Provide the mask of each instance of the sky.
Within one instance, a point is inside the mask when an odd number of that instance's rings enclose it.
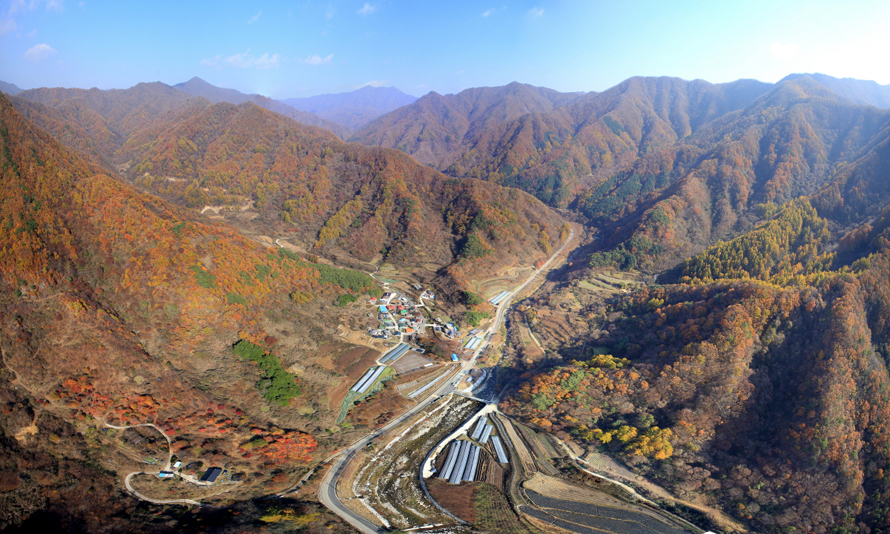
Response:
[[[776,0],[639,1],[633,0],[521,1],[455,0],[231,1],[198,2],[186,0],[0,0],[0,79],[25,89],[38,87],[127,88],[141,82],[160,81],[172,85],[197,76],[212,84],[281,99],[351,91],[364,86],[394,86],[417,97],[432,91],[448,94],[472,87],[504,85],[514,81],[565,91],[602,91],[632,76],[672,76],[720,83],[746,78],[775,83],[790,73],[811,72],[890,83],[890,3],[885,0],[788,1]]]

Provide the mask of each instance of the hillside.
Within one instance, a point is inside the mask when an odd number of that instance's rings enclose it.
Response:
[[[237,107],[219,103],[153,137],[148,147],[131,143],[124,149],[133,153],[133,176],[141,186],[190,206],[251,204],[260,217],[251,226],[275,234],[285,233],[315,252],[344,253],[365,262],[382,254],[384,261],[408,268],[419,259],[440,269],[452,266],[462,272],[496,270],[543,259],[559,233],[560,219],[529,195],[483,182],[450,180],[395,150],[367,148],[316,136],[246,103]],[[481,249],[470,252],[476,242]]]
[[[747,80],[715,85],[700,80],[688,82],[674,78],[637,78],[630,79],[602,93],[565,94],[515,83],[501,88],[483,88],[466,90],[457,95],[427,95],[413,104],[383,117],[363,128],[353,139],[363,143],[396,147],[452,176],[473,177],[523,189],[550,205],[563,207],[573,199],[588,175],[610,171],[632,162],[639,156],[673,144],[702,127],[707,122],[746,105],[768,90],[769,85]]]
[[[809,78],[826,87],[836,94],[853,102],[864,105],[869,105],[885,109],[890,108],[890,85],[881,85],[874,81],[849,78],[841,79],[817,73],[809,74],[793,74],[786,77],[781,81],[803,78]]]
[[[245,94],[233,89],[217,87],[197,77],[175,85],[173,87],[188,94],[198,97],[203,97],[213,103],[227,102],[233,104],[240,104],[246,102],[252,102],[261,107],[293,119],[303,124],[325,128],[344,138],[349,135],[349,128],[335,121],[325,119],[317,115],[292,106],[286,103],[256,94]]]
[[[8,95],[15,95],[23,90],[14,84],[8,82],[0,81],[0,90]]]
[[[657,269],[672,266],[719,240],[729,239],[749,229],[772,207],[812,193],[858,165],[857,160],[869,156],[885,138],[890,114],[874,107],[857,105],[839,97],[811,79],[803,78],[781,83],[740,112],[716,120],[685,140],[682,146],[664,149],[636,160],[624,169],[580,194],[574,207],[604,227],[608,248],[620,247],[621,254],[597,255],[592,260],[594,265],[637,265]],[[648,249],[640,243],[658,244],[658,249]],[[858,216],[869,217],[868,210]],[[837,221],[845,226],[850,221]]]
[[[71,114],[68,100],[48,109],[17,100],[22,112],[63,139],[74,137],[72,145],[88,153],[92,147],[100,159],[141,187],[182,205],[200,210],[209,206],[239,228],[262,235],[286,236],[308,253],[370,261],[376,258],[407,269],[417,269],[419,261],[426,265],[424,281],[446,274],[452,283],[519,265],[531,264],[546,256],[560,234],[561,219],[527,194],[479,181],[453,181],[397,151],[343,143],[326,130],[302,125],[246,102],[237,106],[224,103],[210,104],[202,98],[184,101],[177,107],[158,96],[174,109],[167,113],[142,114],[138,105],[132,113],[124,113],[127,99],[114,105],[123,118],[105,112],[115,123],[105,119],[87,103]],[[118,133],[100,145],[102,127],[79,133],[90,122],[70,120],[88,114],[99,117],[108,131]],[[151,117],[140,121],[128,119],[133,115]],[[107,96],[110,100],[130,93]]]
[[[58,525],[123,531],[129,516],[148,533],[196,525],[163,509],[156,518],[121,493],[123,476],[141,469],[168,435],[178,456],[200,468],[221,464],[239,477],[215,503],[239,502],[243,530],[256,529],[270,505],[252,499],[288,487],[318,460],[393,417],[381,400],[351,405],[341,395],[378,354],[371,346],[354,346],[373,315],[364,295],[381,295],[377,281],[359,271],[418,282],[437,291],[434,310],[468,326],[469,310],[491,310],[478,289],[517,283],[520,267],[537,266],[565,240],[569,227],[559,212],[574,222],[583,245],[509,312],[504,344],[485,355],[499,367],[489,378],[504,413],[597,455],[607,455],[687,503],[719,511],[750,532],[881,532],[890,528],[885,470],[890,460],[890,114],[882,108],[883,86],[816,75],[793,75],[773,85],[747,80],[723,84],[665,78],[632,78],[602,93],[566,94],[519,84],[424,97],[373,120],[349,144],[327,129],[305,125],[246,100],[236,104],[194,96],[162,84],[143,84],[121,91],[42,89],[0,99],[0,170],[5,185],[0,200],[0,407],[7,418],[0,420],[0,527],[23,530],[50,516]],[[307,503],[298,503],[316,530],[343,528]],[[457,340],[424,340],[427,357],[446,360]],[[153,424],[159,427],[115,431],[105,425]],[[146,491],[160,491],[162,482],[141,480]],[[391,386],[380,395],[389,401],[399,396]],[[710,530],[741,531],[716,522]]]
[[[364,86],[354,91],[336,94],[326,94],[303,98],[293,98],[283,99],[282,102],[298,109],[312,113],[328,120],[336,122],[354,131],[367,124],[382,115],[415,102],[418,98],[406,94],[394,87],[378,87]]]
[[[566,206],[586,183],[632,163],[638,158],[667,147],[684,143],[684,139],[712,120],[744,107],[768,89],[767,85],[747,79],[727,84],[712,84],[699,80],[689,82],[674,78],[642,78],[636,76],[602,93],[588,94],[551,113],[523,117],[480,134],[465,146],[469,148],[444,172],[457,176],[470,176],[518,187],[531,193],[550,205]]]
[[[587,267],[567,271],[561,284],[525,303],[525,314],[550,355],[547,366],[516,365],[521,378],[500,408],[536,426],[616,458],[685,501],[713,507],[735,518],[752,532],[866,532],[884,529],[889,521],[884,473],[890,430],[884,423],[890,410],[887,312],[890,292],[888,232],[890,192],[885,179],[890,161],[890,118],[886,112],[842,99],[809,77],[783,81],[743,111],[714,122],[690,137],[682,150],[667,150],[640,160],[585,204],[595,221],[620,220],[648,231],[593,254]],[[687,257],[697,234],[700,245],[712,244],[660,278],[673,284],[640,286],[630,294],[598,299],[608,284],[586,280],[618,280],[605,274],[616,267],[656,266],[651,257]],[[732,239],[717,243],[719,234]],[[727,225],[725,217],[740,217]]]
[[[419,99],[414,103],[387,114],[370,123],[353,135],[350,140],[364,144],[397,148],[411,155],[420,162],[444,171],[461,154],[464,144],[477,133],[519,117],[527,113],[547,112],[581,95],[577,93],[566,94],[545,88],[531,86],[514,82],[503,87],[467,89],[455,95],[442,95],[432,92]]]
[[[130,431],[112,431],[104,423],[123,427],[152,423],[172,437],[174,451],[191,472],[201,472],[211,465],[223,465],[241,481],[220,499],[249,499],[291,485],[314,457],[339,446],[350,435],[324,432],[337,419],[323,399],[326,391],[349,377],[320,369],[311,372],[318,349],[348,351],[320,309],[345,290],[321,275],[320,268],[287,254],[275,254],[227,228],[204,224],[195,215],[112,179],[29,123],[4,96],[0,101],[4,194],[0,203],[0,298],[3,411],[2,470],[4,511],[0,516],[4,528],[24,521],[55,521],[63,529],[129,531],[137,523],[152,531],[166,531],[165,520],[140,519],[136,502],[120,492],[123,476],[143,469],[140,459],[163,454],[155,433],[143,446]],[[239,355],[232,347],[258,345],[260,366]],[[377,286],[362,274],[364,289]],[[306,328],[291,332],[294,320]],[[299,379],[285,369],[302,371]]]

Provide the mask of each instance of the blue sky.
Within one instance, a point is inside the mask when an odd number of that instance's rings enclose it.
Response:
[[[423,0],[216,2],[120,0],[0,0],[0,79],[25,88],[41,87],[126,88],[143,81],[181,82],[198,75],[212,84],[279,98],[349,91],[367,84],[393,86],[418,96],[434,90],[445,95],[470,87],[503,85],[515,81],[566,91],[602,91],[631,76],[674,76],[720,83],[748,77],[772,83],[793,72],[820,72],[839,77],[852,77],[890,84],[890,2],[882,1],[669,1],[599,0],[559,1],[439,1]]]

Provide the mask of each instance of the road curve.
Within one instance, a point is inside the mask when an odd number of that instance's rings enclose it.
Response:
[[[337,495],[336,486],[339,477],[355,454],[373,440],[389,431],[445,395],[454,392],[454,387],[474,365],[479,356],[488,345],[490,336],[486,335],[486,341],[475,350],[471,359],[462,364],[463,369],[451,380],[447,381],[420,403],[377,431],[359,440],[339,454],[319,487],[318,494],[319,499],[325,506],[348,522],[359,531],[367,534],[387,532],[385,530],[346,507]],[[497,306],[497,314],[486,332],[490,334],[497,332],[509,306],[514,297],[524,289],[560,255],[571,242],[575,234],[574,229],[570,227],[570,233],[565,242],[547,261]]]
[[[134,475],[145,474],[157,476],[161,470],[157,472],[147,472],[141,471],[129,473],[124,480],[126,489],[134,496],[142,500],[155,504],[179,504],[203,506],[200,502],[189,499],[161,500],[152,499],[141,494],[131,487],[130,480]],[[115,429],[122,430],[135,427],[151,427],[155,429],[166,439],[168,447],[168,457],[163,470],[169,470],[170,466],[170,460],[172,457],[172,441],[161,428],[151,423],[145,423],[133,425],[122,426],[112,425],[105,421],[104,426]]]
[[[125,487],[131,494],[140,499],[151,503],[164,505],[169,504],[179,504],[203,506],[200,502],[189,499],[159,500],[152,499],[139,493],[131,487],[130,478],[136,475],[145,474],[157,476],[157,473],[134,472],[127,475],[125,479]]]

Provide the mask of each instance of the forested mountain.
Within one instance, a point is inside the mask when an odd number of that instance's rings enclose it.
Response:
[[[14,84],[2,81],[0,81],[0,91],[1,91],[9,95],[14,95],[22,91],[22,89],[18,87]]]
[[[349,129],[338,122],[326,119],[283,102],[275,100],[256,94],[245,94],[233,89],[216,87],[196,76],[189,80],[175,85],[173,87],[191,95],[203,97],[213,103],[227,102],[234,104],[240,104],[246,102],[252,102],[261,107],[291,118],[303,124],[322,127],[332,131],[341,137],[349,136]]]
[[[286,232],[310,250],[345,254],[366,262],[382,252],[387,261],[411,264],[422,254],[424,262],[451,270],[460,279],[468,269],[495,269],[505,265],[538,261],[559,238],[562,221],[548,209],[526,193],[475,180],[454,181],[392,149],[376,149],[343,143],[327,130],[306,126],[252,105],[211,104],[203,98],[182,101],[164,98],[168,92],[185,95],[164,85],[154,100],[171,108],[167,113],[143,111],[146,104],[129,107],[131,91],[95,99],[106,107],[71,106],[69,99],[42,99],[56,106],[44,107],[16,99],[23,113],[71,144],[107,163],[144,188],[182,205],[199,209],[205,206],[248,206],[261,216],[250,225],[266,234]],[[91,128],[83,116],[95,117],[97,126]],[[478,261],[461,262],[466,256]]]
[[[633,237],[636,244],[623,246],[624,256],[596,256],[595,261],[601,264],[644,261],[645,265],[658,268],[673,265],[718,240],[730,238],[749,228],[763,214],[760,205],[780,204],[811,193],[856,167],[858,159],[870,156],[886,137],[890,114],[874,107],[857,105],[839,97],[808,77],[780,83],[744,110],[713,121],[678,146],[661,150],[640,158],[620,171],[580,194],[574,204],[577,209],[604,226],[610,247]],[[861,212],[860,217],[870,217],[870,212]]]
[[[874,81],[849,78],[839,78],[817,73],[809,74],[793,74],[785,77],[782,81],[807,77],[830,89],[833,93],[859,104],[870,105],[886,109],[890,107],[890,85],[881,85]]]
[[[579,197],[577,206],[602,228],[605,243],[574,276],[586,276],[592,270],[639,267],[655,271],[688,258],[661,279],[680,283],[647,286],[603,305],[596,302],[572,311],[574,316],[589,318],[549,347],[563,360],[553,367],[532,369],[500,407],[535,425],[616,456],[686,500],[720,508],[753,532],[880,532],[890,525],[886,479],[890,374],[888,314],[890,307],[890,184],[890,113],[849,101],[808,75],[786,79],[743,109],[712,121],[675,146],[645,155]],[[573,291],[570,284],[528,303],[541,316]]]
[[[130,472],[143,470],[136,441],[101,426],[153,423],[174,437],[177,456],[200,465],[236,459],[246,468],[242,480],[245,498],[274,482],[272,471],[259,468],[267,461],[291,471],[306,463],[317,446],[318,425],[280,406],[292,397],[310,407],[329,385],[317,377],[297,381],[281,367],[294,363],[285,342],[275,346],[283,361],[271,354],[261,369],[234,355],[231,344],[253,342],[271,350],[264,329],[271,324],[266,312],[271,308],[301,317],[310,325],[318,297],[344,291],[321,278],[317,267],[286,255],[277,255],[225,227],[204,224],[193,214],[113,179],[19,115],[6,97],[0,97],[0,170],[4,184],[0,201],[0,352],[2,356],[0,470],[2,485],[0,523],[27,531],[128,531],[138,524],[141,531],[167,531],[171,512],[162,510],[155,520],[119,489],[120,480]],[[302,354],[332,334],[306,330],[293,334]],[[263,438],[264,449],[250,451],[242,445]],[[295,290],[303,296],[301,305],[286,296]],[[142,455],[162,454],[150,447]]]
[[[356,130],[384,114],[417,101],[416,97],[406,94],[394,87],[377,87],[365,86],[353,91],[345,93],[320,95],[304,98],[291,98],[285,99],[281,101],[298,109],[312,113],[328,120],[336,122],[352,130]]]
[[[565,206],[575,195],[584,176],[625,165],[643,154],[675,143],[713,119],[745,106],[769,89],[770,85],[748,80],[716,85],[699,80],[688,82],[674,78],[637,78],[627,80],[603,93],[567,94],[515,84],[499,88],[472,89],[443,97],[433,93],[368,125],[352,139],[363,143],[397,147],[455,177],[474,177],[526,190],[550,205]]]
[[[535,87],[515,82],[502,87],[468,89],[456,95],[440,95],[434,92],[429,93],[412,104],[396,110],[377,119],[354,134],[351,140],[368,145],[395,147],[411,155],[419,161],[441,170],[447,168],[462,152],[464,143],[478,133],[526,114],[551,111],[560,105],[579,97],[581,93],[561,93],[545,88]]]
[[[564,239],[569,227],[545,203],[562,208],[589,231],[582,249],[534,295],[515,307],[500,375],[509,386],[499,406],[504,413],[622,461],[688,502],[720,510],[754,533],[890,533],[890,295],[890,118],[882,85],[817,75],[791,75],[775,85],[746,80],[723,84],[665,78],[632,78],[602,93],[568,94],[517,84],[444,96],[433,93],[373,120],[349,144],[330,131],[263,109],[246,95],[194,96],[163,84],[143,84],[121,91],[39,89],[0,99],[0,174],[0,347],[2,351],[0,473],[0,521],[11,526],[35,510],[58,510],[65,521],[91,526],[117,524],[140,511],[113,491],[113,477],[138,468],[116,453],[116,443],[87,432],[88,422],[131,423],[148,419],[175,434],[184,452],[208,462],[231,457],[247,465],[244,499],[281,483],[271,465],[295,474],[306,459],[351,442],[357,433],[336,433],[327,394],[347,378],[317,365],[328,346],[343,346],[329,302],[373,290],[370,277],[347,269],[349,284],[301,255],[389,265],[458,294],[473,282],[543,260]],[[541,338],[546,359],[510,358],[528,348],[513,339],[517,323]],[[77,494],[93,495],[82,480],[93,481],[96,516],[80,515]],[[301,256],[270,245],[277,235],[298,246]],[[242,362],[231,348],[237,343],[264,364]],[[648,284],[625,284],[615,270],[631,270]],[[242,235],[266,236],[266,249]],[[197,211],[228,213],[210,221]]]
[[[44,88],[25,91],[19,94],[15,101],[22,113],[67,146],[74,148],[110,169],[114,168],[115,154],[133,132],[145,129],[155,122],[169,120],[192,106],[204,107],[210,104],[206,100],[194,97],[160,83],[143,83],[125,90],[74,89]]]

